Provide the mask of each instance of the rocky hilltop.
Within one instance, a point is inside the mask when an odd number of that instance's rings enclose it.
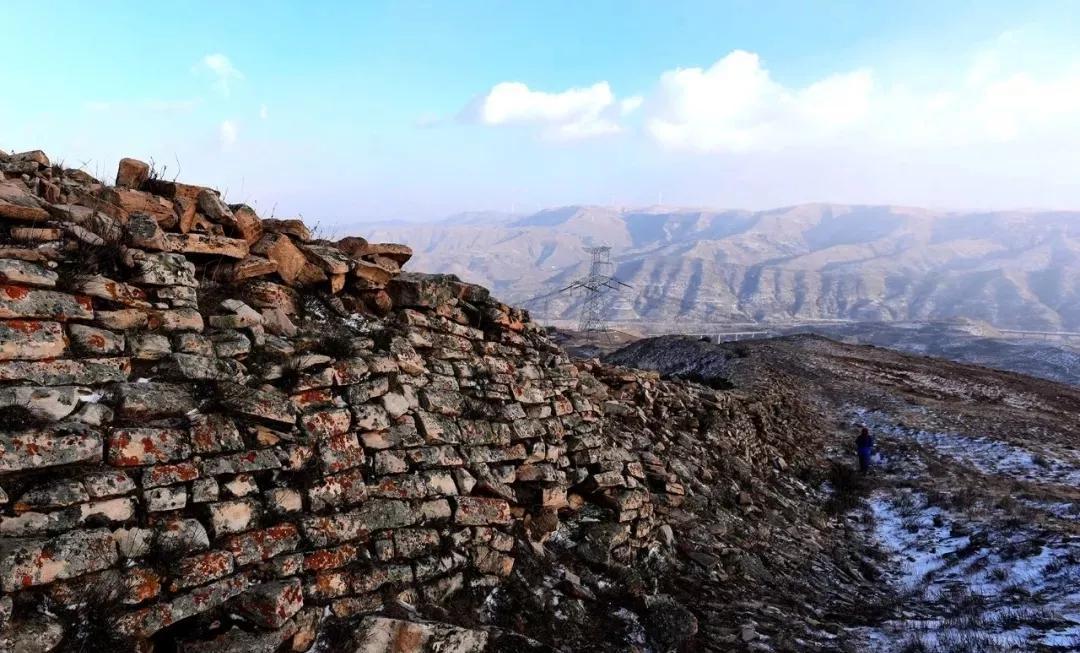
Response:
[[[479,220],[453,218],[434,224],[373,226],[369,232],[380,238],[399,240],[415,248],[418,263],[431,271],[452,273],[492,288],[546,320],[577,318],[581,298],[556,292],[588,273],[589,261],[584,246],[611,245],[615,276],[634,287],[609,298],[608,317],[655,327],[692,322],[749,322],[779,323],[824,319],[867,321],[929,321],[964,317],[1011,329],[1080,331],[1080,212],[1057,211],[946,212],[907,207],[809,204],[764,211],[725,211],[658,207],[638,210],[576,205],[523,216],[485,216]]]
[[[848,535],[819,511],[819,493],[799,475],[814,465],[823,435],[819,419],[781,384],[747,393],[661,379],[655,374],[569,358],[521,311],[454,277],[402,272],[410,248],[351,237],[332,242],[315,238],[301,221],[262,219],[248,206],[225,203],[215,189],[161,179],[142,161],[122,160],[114,186],[57,165],[37,151],[0,158],[0,650],[26,652],[55,650],[469,652],[507,650],[726,650],[770,639],[783,650],[812,649],[833,637],[819,626],[823,613],[853,606],[850,588],[864,582],[859,553],[838,546]]]

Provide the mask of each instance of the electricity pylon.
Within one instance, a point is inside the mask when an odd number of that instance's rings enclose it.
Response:
[[[609,290],[618,290],[622,287],[631,288],[628,284],[619,281],[612,276],[613,266],[610,260],[610,246],[597,246],[584,250],[593,255],[588,276],[577,280],[559,292],[571,291],[579,288],[584,291],[584,295],[579,323],[579,332],[605,332],[609,330],[601,303],[602,296]]]

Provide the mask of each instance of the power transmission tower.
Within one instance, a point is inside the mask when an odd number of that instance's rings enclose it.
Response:
[[[589,275],[575,281],[559,292],[565,292],[579,289],[584,292],[584,296],[579,323],[579,332],[605,332],[609,330],[601,301],[604,294],[609,290],[618,290],[622,287],[631,288],[628,284],[619,281],[612,276],[613,266],[610,260],[610,246],[598,246],[584,249],[592,255]]]

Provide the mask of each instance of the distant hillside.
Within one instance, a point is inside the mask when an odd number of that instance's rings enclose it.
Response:
[[[380,225],[368,232],[373,239],[405,242],[414,248],[418,267],[453,274],[494,289],[502,299],[525,305],[542,318],[575,318],[579,298],[565,296],[543,297],[588,271],[588,258],[581,248],[604,243],[611,246],[616,275],[634,289],[608,299],[610,317],[623,320],[666,321],[793,321],[825,318],[866,321],[937,320],[964,316],[1006,328],[1080,330],[1080,212],[941,212],[907,207],[812,204],[757,212],[659,208],[635,210],[572,206],[521,216],[473,214],[432,224]]]

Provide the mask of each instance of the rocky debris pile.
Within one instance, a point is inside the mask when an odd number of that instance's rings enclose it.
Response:
[[[346,309],[385,312],[389,307],[385,286],[411,257],[411,249],[402,245],[369,243],[362,238],[348,237],[334,243],[316,238],[300,220],[262,219],[246,204],[226,204],[215,189],[162,179],[144,162],[124,158],[120,163],[115,186],[108,186],[80,171],[51,166],[45,153],[37,151],[0,157],[4,180],[0,187],[0,218],[14,222],[8,230],[4,257],[33,262],[71,260],[71,254],[80,252],[79,244],[91,247],[111,247],[127,267],[137,269],[144,285],[195,288],[189,271],[218,282],[235,282],[268,277],[294,288],[321,288],[333,294],[345,291]],[[179,308],[189,308],[192,292],[180,291],[168,300],[190,300]],[[124,305],[136,307],[147,298],[136,292]],[[182,264],[191,254],[192,269]]]
[[[644,431],[612,431],[612,417],[634,414],[638,397],[611,395],[590,366],[578,367],[523,312],[493,300],[485,289],[445,277],[400,272],[410,250],[351,237],[335,242],[316,239],[300,221],[260,219],[249,206],[228,204],[212,189],[159,179],[145,163],[125,158],[113,186],[51,163],[41,151],[0,156],[0,579],[0,649],[33,652],[105,644],[115,651],[154,644],[189,651],[306,650],[332,630],[326,624],[397,609],[418,625],[424,609],[443,616],[457,594],[489,597],[514,574],[520,557],[543,560],[570,523],[583,527],[588,541],[566,545],[598,569],[628,569],[657,546],[657,506],[677,505],[686,491]],[[499,640],[496,616],[472,636],[447,627],[365,622],[373,634],[341,644],[362,650],[483,650]],[[607,650],[628,650],[624,641],[612,640]],[[687,625],[675,644],[693,635]]]

